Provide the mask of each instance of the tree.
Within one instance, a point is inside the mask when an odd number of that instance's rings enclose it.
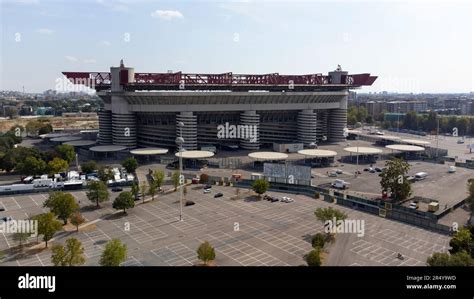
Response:
[[[474,213],[474,179],[469,179],[468,182],[468,186],[469,196],[466,201],[471,211],[471,213]]]
[[[149,182],[148,193],[151,197],[153,202],[154,199],[155,194],[156,196],[157,190],[157,185],[155,181],[151,182]]]
[[[474,260],[466,251],[461,251],[451,255],[447,253],[435,253],[427,259],[427,264],[430,266],[474,266]]]
[[[122,165],[126,170],[129,173],[134,173],[137,167],[138,167],[138,163],[136,159],[132,157],[130,157],[122,161]]]
[[[109,167],[100,167],[98,171],[98,177],[101,181],[105,183],[109,180],[113,179],[114,177],[114,175],[112,171]]]
[[[206,241],[200,245],[197,250],[198,259],[202,261],[206,266],[209,262],[214,260],[216,255],[215,252],[214,248],[212,247],[208,241]]]
[[[123,210],[124,214],[127,214],[125,209],[133,208],[135,204],[133,196],[131,192],[125,191],[120,193],[118,197],[114,200],[113,204],[113,208],[119,210]]]
[[[121,243],[121,241],[117,239],[113,239],[107,243],[104,251],[101,256],[99,263],[102,266],[119,266],[126,258],[127,253],[127,249],[126,245]]]
[[[60,245],[54,245],[52,248],[52,253],[51,260],[54,266],[76,266],[83,265],[85,262],[84,253],[84,249],[80,241],[75,238],[70,238],[66,240],[66,246]]]
[[[92,160],[91,160],[82,164],[81,167],[82,172],[87,173],[85,174],[91,173],[97,169],[97,165],[96,161]]]
[[[54,159],[48,162],[49,173],[54,174],[67,171],[69,167],[69,165],[67,161],[63,159],[56,157]]]
[[[23,232],[19,231],[19,232],[14,233],[12,237],[13,237],[13,240],[19,243],[19,246],[22,250],[23,246],[23,243],[26,242],[31,235],[31,233],[29,232]]]
[[[76,230],[78,233],[79,229],[79,226],[85,222],[85,219],[79,211],[75,211],[71,216],[70,219],[71,225],[72,223],[75,227],[76,225]]]
[[[172,180],[175,192],[176,190],[177,192],[177,188],[180,184],[180,173],[178,172],[174,172],[172,175]]]
[[[309,266],[321,266],[320,249],[318,248],[310,251],[305,258],[308,265]]]
[[[253,191],[257,193],[259,196],[260,198],[262,194],[263,194],[268,190],[270,185],[269,182],[264,179],[258,179],[253,182],[252,187]]]
[[[22,174],[27,175],[38,175],[43,174],[46,172],[47,166],[45,162],[41,159],[33,156],[28,156],[30,157],[26,157],[24,160],[20,160],[15,168],[15,169]]]
[[[140,185],[141,197],[142,195],[143,204],[145,201],[145,197],[147,193],[148,189],[147,187],[148,187],[146,182],[144,180]]]
[[[450,240],[449,245],[451,246],[450,253],[453,254],[463,251],[465,251],[469,253],[474,249],[474,244],[472,236],[470,230],[466,228],[461,228],[454,234],[452,239]]]
[[[58,154],[61,158],[65,160],[69,163],[73,162],[75,158],[76,154],[73,146],[66,144],[62,144],[64,145],[59,145],[55,147],[55,149]]]
[[[88,198],[91,202],[96,203],[96,207],[98,208],[100,207],[99,203],[102,202],[109,200],[109,193],[106,184],[102,181],[91,181],[93,182],[89,182],[87,196]]]
[[[139,188],[139,187],[134,181],[131,186],[131,191],[130,191],[133,195],[136,198],[134,199],[138,199],[138,195],[140,191]]]
[[[325,236],[322,234],[320,233],[316,233],[312,238],[312,244],[313,248],[323,248],[325,244]]]
[[[68,219],[72,213],[79,209],[79,205],[77,204],[73,195],[69,193],[67,193],[60,191],[51,192],[48,199],[43,203],[43,207],[49,208],[51,212],[55,214],[59,219],[63,220],[65,226]]]
[[[410,166],[407,162],[402,159],[395,158],[386,162],[386,169],[379,175],[381,179],[380,183],[383,191],[391,193],[391,197],[396,201],[400,201],[406,199],[410,195],[411,191],[411,185],[407,178],[407,174]]]
[[[160,190],[165,178],[165,173],[161,170],[156,170],[153,174],[154,183],[156,184],[156,188],[157,187],[159,191]]]
[[[48,242],[54,235],[54,234],[62,228],[61,222],[55,219],[55,217],[53,213],[49,212],[50,213],[46,213],[35,216],[33,219],[38,221],[38,233],[39,235],[43,235],[43,241],[45,241],[46,249],[48,246]]]
[[[338,210],[331,207],[327,207],[329,208],[320,208],[316,209],[315,214],[316,218],[324,224],[326,229],[327,222],[330,221],[336,221],[336,223],[333,223],[333,227],[335,227],[339,221],[345,220],[348,216],[346,214]],[[327,240],[332,240],[331,235],[334,231],[326,230],[326,236]]]

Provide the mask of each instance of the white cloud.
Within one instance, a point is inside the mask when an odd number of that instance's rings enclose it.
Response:
[[[71,62],[76,62],[79,60],[75,57],[71,56],[65,56],[65,59]]]
[[[158,18],[166,20],[171,20],[174,18],[184,18],[183,14],[180,12],[176,10],[157,10],[153,12],[152,11],[151,16],[154,18]]]
[[[43,34],[50,35],[54,33],[54,31],[50,29],[46,28],[41,28],[37,29],[37,32],[41,34]]]
[[[111,42],[106,40],[104,40],[99,43],[103,46],[110,46],[111,44]]]
[[[85,59],[84,58],[83,63],[87,64],[91,64],[96,63],[96,60],[94,59]]]
[[[20,4],[25,5],[30,5],[34,4],[35,5],[39,4],[39,0],[9,0],[11,1],[6,1],[6,3]]]

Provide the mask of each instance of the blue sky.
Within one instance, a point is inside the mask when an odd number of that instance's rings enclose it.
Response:
[[[184,1],[108,0],[1,0],[0,89],[19,90],[24,86],[27,92],[39,92],[57,87],[62,71],[108,71],[110,66],[117,66],[122,57],[127,66],[133,66],[137,72],[165,72],[169,70],[193,73],[221,73],[230,71],[236,73],[268,73],[293,74],[326,73],[340,64],[351,73],[369,72],[380,77],[373,86],[361,91],[436,92],[468,92],[474,90],[473,33],[473,4],[469,1],[379,1]]]

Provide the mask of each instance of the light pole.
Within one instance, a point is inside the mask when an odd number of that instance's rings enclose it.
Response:
[[[439,153],[438,151],[439,149],[439,118],[437,115],[437,130],[436,145],[436,157],[438,160],[439,155],[438,157]]]
[[[184,140],[182,136],[182,128],[184,127],[184,123],[182,122],[178,122],[177,125],[179,128],[179,134],[180,136],[176,138],[176,144],[178,145],[179,155],[179,197],[180,213],[179,220],[183,222],[183,217],[182,208],[183,204],[182,203],[183,195],[183,191],[182,184],[184,181],[182,174],[182,152],[183,148]]]

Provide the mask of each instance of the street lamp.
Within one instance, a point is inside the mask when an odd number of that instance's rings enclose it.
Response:
[[[176,144],[178,145],[179,155],[179,197],[180,213],[179,220],[183,222],[183,216],[182,209],[183,203],[182,205],[183,194],[183,190],[182,185],[184,181],[182,173],[182,153],[183,149],[184,139],[182,136],[182,128],[184,127],[184,123],[182,122],[178,122],[177,125],[179,128],[179,134],[180,136],[176,138]]]

